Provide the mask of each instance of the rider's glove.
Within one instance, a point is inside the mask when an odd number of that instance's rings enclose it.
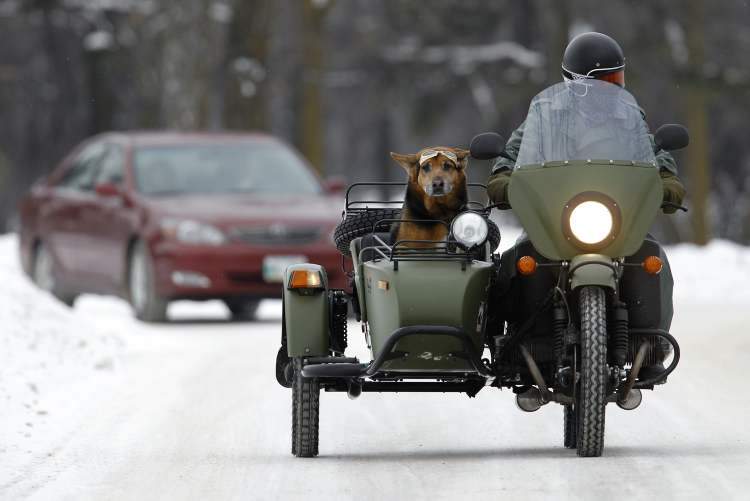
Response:
[[[675,205],[675,206],[668,206],[663,208],[664,213],[671,214],[677,211],[676,206],[680,206],[686,193],[686,191],[679,178],[674,174],[665,169],[660,171],[663,187],[663,201]]]
[[[510,208],[508,196],[508,187],[510,180],[511,170],[504,170],[494,174],[488,179],[487,188],[488,195],[492,203],[503,205],[497,208],[504,209]]]

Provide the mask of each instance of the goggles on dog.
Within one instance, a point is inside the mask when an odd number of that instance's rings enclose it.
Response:
[[[447,158],[452,161],[457,165],[458,161],[457,155],[453,152],[448,150],[429,149],[422,152],[419,159],[419,165],[421,166],[427,161],[441,154]]]

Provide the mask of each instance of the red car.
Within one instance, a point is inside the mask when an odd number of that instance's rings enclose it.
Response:
[[[252,317],[261,299],[279,297],[283,272],[288,264],[307,261],[324,264],[333,288],[346,286],[340,255],[333,244],[331,235],[340,218],[340,197],[331,197],[328,192],[342,188],[329,182],[328,190],[294,149],[271,137],[262,134],[146,133],[108,133],[91,138],[75,148],[48,177],[35,184],[20,206],[21,234],[20,243],[23,268],[37,284],[71,306],[78,293],[116,294],[129,299],[138,318],[147,321],[165,321],[168,301],[178,299],[223,299],[234,317]]]

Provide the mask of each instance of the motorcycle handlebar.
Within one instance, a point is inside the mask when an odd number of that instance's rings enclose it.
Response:
[[[685,207],[675,203],[664,201],[661,205],[661,209],[668,208],[672,208],[686,212],[689,210]]]

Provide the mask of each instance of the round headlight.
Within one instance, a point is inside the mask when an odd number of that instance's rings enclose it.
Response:
[[[603,193],[591,191],[578,194],[569,201],[565,206],[562,219],[563,231],[568,240],[581,249],[591,251],[597,251],[612,243],[619,233],[621,224],[621,213],[618,204],[611,198]]]
[[[488,234],[488,226],[486,220],[480,215],[474,212],[465,212],[455,217],[451,226],[451,232],[456,241],[468,248],[478,246],[482,244],[486,241]]]
[[[576,206],[572,211],[570,215],[570,228],[573,235],[580,241],[590,245],[599,243],[605,240],[611,233],[613,226],[613,216],[609,209],[602,203],[595,201],[585,201]]]

